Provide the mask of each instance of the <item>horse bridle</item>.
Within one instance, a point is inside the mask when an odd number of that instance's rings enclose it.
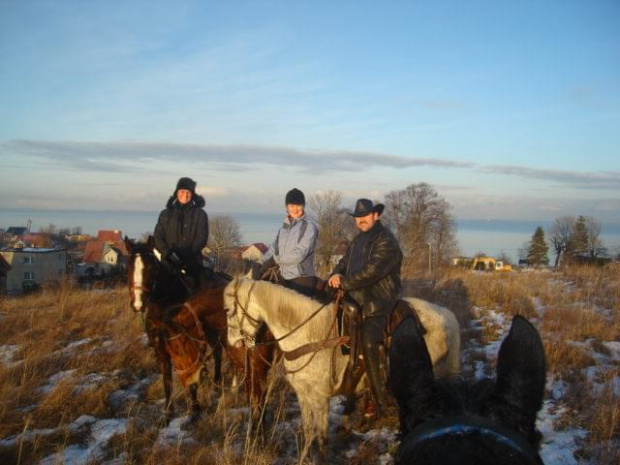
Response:
[[[242,339],[252,343],[254,347],[259,346],[276,344],[289,337],[305,325],[331,303],[328,301],[320,306],[300,324],[279,338],[270,341],[256,342],[256,336],[251,334],[246,333],[243,329],[243,318],[247,318],[251,322],[255,335],[261,323],[261,321],[253,317],[249,314],[247,309],[253,289],[258,281],[253,282],[248,293],[248,300],[244,308],[239,299],[238,292],[241,284],[239,280],[235,288],[235,300],[233,312],[237,319],[238,323],[238,329],[241,335]],[[330,339],[328,334],[327,338],[321,342],[315,342],[304,345],[290,352],[283,351],[286,358],[290,360],[300,357],[309,353],[313,353],[313,358],[317,352],[326,348],[344,344],[348,342],[348,338],[344,337],[338,337]],[[337,307],[345,293],[338,291],[333,304]],[[241,308],[242,318],[239,318],[238,308]],[[286,354],[294,354],[289,358]],[[336,322],[335,319],[332,330]],[[308,363],[313,359],[311,358]]]
[[[241,281],[237,281],[235,285],[234,294],[234,303],[231,316],[235,316],[238,324],[237,328],[243,340],[248,342],[255,346],[256,344],[256,336],[248,333],[243,330],[244,319],[247,318],[250,322],[254,331],[254,335],[258,331],[261,321],[253,317],[248,313],[248,309],[251,295],[255,287],[256,281],[253,282],[248,293],[248,297],[246,307],[242,305],[239,299],[239,289],[241,285]],[[241,317],[239,317],[239,309],[241,309]]]
[[[148,286],[144,285],[136,285],[132,283],[129,287],[130,296],[134,300],[136,291],[141,291],[146,295],[145,302],[150,301],[151,296],[155,289],[156,280],[154,277],[152,288]],[[155,270],[154,271],[154,276],[156,276],[159,270],[160,265],[154,253],[149,251],[145,251],[143,252],[139,252],[135,254],[137,258],[137,256],[148,257],[152,263],[154,263]],[[132,308],[136,313],[139,311],[144,314],[144,309],[140,310],[136,310]],[[147,305],[144,306],[146,309]]]
[[[451,436],[465,437],[469,435],[475,435],[489,438],[496,442],[513,450],[523,461],[518,463],[542,465],[543,463],[533,445],[517,432],[496,422],[482,418],[459,415],[455,415],[428,420],[418,425],[406,435],[406,442],[401,454],[407,454],[416,447],[433,440]]]

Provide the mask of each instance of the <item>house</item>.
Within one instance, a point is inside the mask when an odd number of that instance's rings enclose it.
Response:
[[[7,294],[19,294],[36,288],[43,285],[60,281],[67,274],[67,249],[61,249],[20,247],[1,249],[0,254],[5,262],[10,266],[6,273],[6,290]]]
[[[12,245],[16,243],[23,236],[29,233],[29,227],[8,227],[4,232],[2,236],[3,241],[8,245]]]
[[[129,253],[122,238],[122,232],[117,230],[110,231],[102,230],[98,232],[97,239],[89,241],[85,245],[81,264],[76,267],[76,273],[78,277],[87,276],[97,276],[110,274],[114,271],[122,270],[125,266],[129,257]]]
[[[19,237],[19,242],[23,244],[25,247],[48,248],[52,247],[52,243],[51,238],[49,234],[37,233],[27,233]]]
[[[89,241],[93,240],[93,237],[87,234],[72,234],[67,237],[70,242],[77,243],[85,243]]]
[[[242,248],[241,254],[241,258],[245,260],[253,261],[254,262],[258,262],[262,261],[263,255],[267,252],[268,248],[264,243],[254,243],[249,245]]]
[[[27,227],[9,227],[4,233],[15,238],[29,233],[29,228]]]
[[[119,230],[98,230],[97,241],[112,242],[116,243],[117,242],[123,242],[122,232]]]
[[[11,269],[10,264],[6,261],[2,255],[0,255],[0,295],[7,293],[7,277],[8,273]]]

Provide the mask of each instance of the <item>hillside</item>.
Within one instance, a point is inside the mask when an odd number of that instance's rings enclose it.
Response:
[[[65,284],[57,289],[47,289],[40,294],[0,301],[0,463],[86,464],[157,463],[296,464],[296,448],[300,440],[298,407],[278,367],[273,370],[269,406],[276,426],[259,440],[246,436],[245,422],[247,413],[243,393],[232,388],[229,370],[222,391],[206,379],[198,393],[206,411],[196,426],[187,424],[187,396],[175,382],[176,419],[166,427],[162,415],[163,389],[152,352],[147,346],[140,316],[129,310],[127,288],[88,292]],[[475,378],[492,374],[498,346],[510,324],[511,316],[518,313],[528,317],[542,333],[548,362],[547,396],[538,424],[544,436],[541,454],[547,465],[580,463],[603,464],[620,462],[618,435],[620,384],[620,268],[593,269],[582,267],[559,272],[481,273],[454,271],[430,280],[408,280],[408,293],[452,308],[462,325],[464,375]],[[358,425],[348,434],[339,427],[340,409],[337,398],[332,400],[330,458],[339,463],[390,464],[397,445],[395,416],[377,425]]]

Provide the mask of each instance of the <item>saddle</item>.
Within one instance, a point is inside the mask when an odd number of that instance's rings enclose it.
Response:
[[[365,371],[361,348],[361,330],[363,322],[363,318],[360,305],[351,299],[344,299],[338,310],[338,335],[342,337],[348,337],[349,343],[341,347],[343,354],[349,354],[349,362],[345,370],[339,394],[352,399],[356,387]],[[382,345],[385,350],[389,349],[392,334],[405,318],[412,317],[423,335],[427,332],[414,309],[405,300],[399,299],[396,304],[394,309],[388,317],[388,322]]]

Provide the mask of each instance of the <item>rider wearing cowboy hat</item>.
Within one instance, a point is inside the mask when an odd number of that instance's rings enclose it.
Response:
[[[356,202],[355,209],[351,214],[355,219],[356,226],[360,232],[351,242],[345,254],[333,270],[328,282],[329,287],[339,288],[345,291],[359,303],[362,309],[363,320],[362,329],[362,351],[367,373],[376,405],[376,414],[381,416],[386,400],[386,386],[382,379],[381,370],[380,344],[383,340],[389,317],[395,306],[401,290],[401,266],[403,257],[398,241],[391,231],[384,227],[379,218],[384,209],[383,203],[374,205],[371,200],[362,198]],[[367,412],[371,417],[375,412]]]

